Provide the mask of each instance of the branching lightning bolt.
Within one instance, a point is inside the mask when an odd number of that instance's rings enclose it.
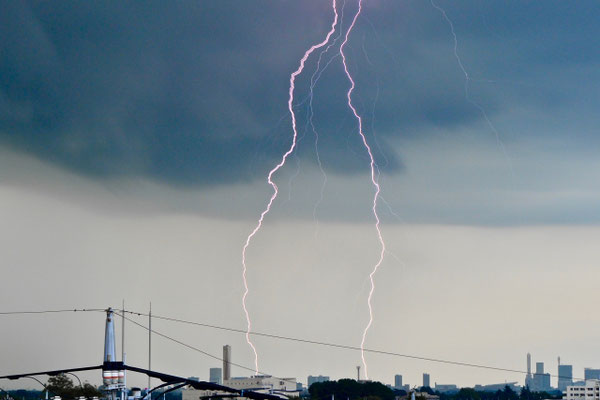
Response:
[[[456,33],[454,29],[454,25],[444,9],[437,5],[434,0],[430,0],[431,5],[440,12],[448,24],[453,38],[454,47],[453,49],[455,58],[465,78],[464,89],[466,100],[471,104],[478,109],[490,129],[494,134],[498,145],[501,149],[503,154],[506,159],[511,172],[514,176],[514,172],[512,167],[512,163],[503,142],[501,141],[499,133],[489,118],[484,108],[477,102],[471,99],[469,92],[469,85],[472,79],[471,78],[463,64],[458,52],[458,41]]]
[[[336,0],[332,0],[332,6],[334,14],[334,18],[330,30],[323,41],[309,48],[301,59],[298,69],[290,75],[290,81],[288,105],[288,109],[291,116],[293,134],[291,146],[283,155],[280,162],[269,172],[267,179],[268,184],[273,187],[273,193],[269,200],[265,209],[261,214],[256,226],[247,238],[242,251],[243,281],[245,290],[242,300],[242,304],[247,323],[246,340],[254,353],[255,369],[255,373],[259,374],[258,359],[258,354],[256,348],[250,339],[250,334],[252,327],[250,318],[246,302],[249,291],[247,279],[247,274],[246,253],[251,241],[262,226],[265,217],[269,212],[273,203],[277,197],[278,193],[278,188],[272,179],[274,174],[285,165],[286,160],[295,149],[298,135],[296,123],[296,116],[293,109],[295,82],[296,77],[302,73],[306,61],[313,52],[328,43],[330,38],[335,31],[336,26],[338,22],[338,15],[336,7]]]
[[[377,210],[377,205],[380,192],[380,186],[378,182],[378,177],[376,173],[377,168],[371,148],[368,143],[362,127],[362,119],[352,102],[352,94],[355,88],[355,83],[349,71],[346,60],[346,56],[344,52],[344,48],[362,10],[362,0],[358,0],[358,9],[345,35],[345,37],[340,47],[340,52],[345,73],[351,85],[347,93],[347,97],[348,105],[357,120],[359,133],[370,159],[371,180],[375,190],[372,210],[376,221],[375,226],[381,249],[378,260],[369,276],[371,286],[367,301],[369,312],[369,321],[363,332],[361,344],[361,357],[366,379],[368,379],[368,367],[365,358],[365,354],[364,347],[367,333],[373,322],[373,316],[372,299],[375,288],[374,280],[374,276],[382,263],[385,255],[386,249],[380,227],[380,221]]]
[[[320,53],[317,62],[317,64],[310,81],[309,104],[309,123],[312,129],[314,136],[314,146],[317,163],[323,178],[320,190],[320,196],[313,209],[313,220],[315,221],[318,231],[318,221],[316,215],[318,207],[322,201],[324,196],[324,191],[327,184],[327,176],[323,168],[319,152],[318,141],[319,143],[319,135],[313,122],[314,112],[313,107],[314,89],[322,74],[328,67],[336,56],[330,58],[326,65],[321,70],[321,62],[324,54],[326,54],[329,50],[341,37],[343,28],[343,21],[345,4],[345,0],[344,1],[341,8],[340,23],[340,28],[339,33],[335,39],[323,50]]]

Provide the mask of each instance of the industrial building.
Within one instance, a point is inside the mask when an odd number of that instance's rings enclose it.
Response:
[[[295,378],[279,378],[268,375],[259,375],[248,377],[231,377],[231,346],[226,344],[223,348],[223,368],[210,368],[210,382],[217,383],[216,381],[221,380],[218,384],[231,388],[244,391],[249,390],[260,393],[278,394],[287,397],[298,397],[302,388],[299,389]],[[182,391],[182,400],[197,400],[200,398],[213,396],[217,397],[227,395],[219,391],[205,390],[197,390],[188,388]],[[329,379],[328,377],[320,376],[316,378],[324,378]]]

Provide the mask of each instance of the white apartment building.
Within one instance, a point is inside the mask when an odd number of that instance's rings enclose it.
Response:
[[[567,386],[565,393],[563,396],[563,400],[600,400],[600,380],[596,380],[592,379],[585,382],[585,386]]]

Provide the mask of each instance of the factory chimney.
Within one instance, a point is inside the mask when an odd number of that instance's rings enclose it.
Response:
[[[230,368],[231,362],[231,347],[230,345],[226,345],[224,346],[223,347],[223,383],[231,378],[231,372]]]

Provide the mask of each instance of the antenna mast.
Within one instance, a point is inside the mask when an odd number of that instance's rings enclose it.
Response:
[[[150,301],[149,316],[149,346],[148,365],[148,370],[151,370],[151,335],[152,331],[151,320],[152,311],[151,310],[151,303]],[[148,376],[148,390],[152,389],[151,388],[151,378],[152,377]]]

